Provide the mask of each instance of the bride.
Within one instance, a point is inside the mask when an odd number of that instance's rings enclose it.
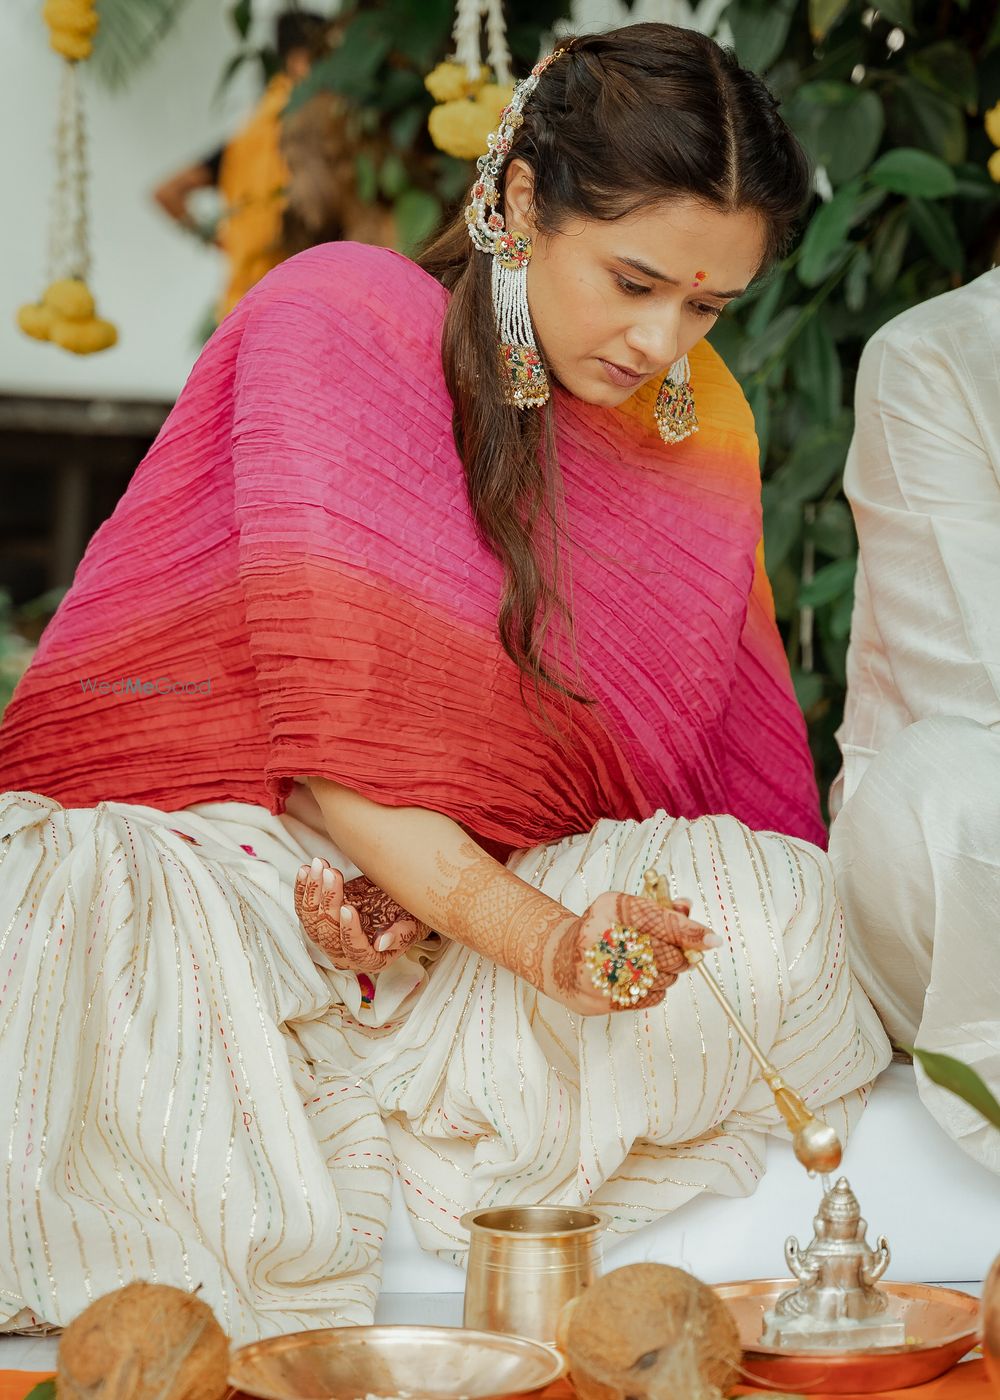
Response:
[[[502,1202],[598,1202],[617,1233],[638,1229],[702,1191],[749,1194],[764,1168],[766,1134],[782,1130],[770,1093],[714,1002],[684,973],[686,949],[707,948],[712,971],[779,1070],[845,1135],[890,1050],[848,967],[806,745],[762,567],[757,447],[748,406],[704,334],[784,246],[808,188],[805,161],[762,83],[703,35],[659,24],[569,41],[516,89],[462,214],[417,265],[384,249],[327,244],[283,264],[242,301],[211,341],[114,515],[97,533],[0,726],[0,1064],[11,1092],[0,1101],[5,1180],[0,1225],[0,1326],[66,1323],[92,1298],[135,1277],[198,1287],[234,1339],[372,1318],[394,1174],[423,1247],[460,1259],[465,1210]],[[666,878],[672,908],[640,896],[649,868]]]

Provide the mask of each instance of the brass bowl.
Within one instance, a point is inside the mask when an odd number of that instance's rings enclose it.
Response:
[[[729,1308],[736,1320],[744,1353],[745,1383],[766,1385],[803,1394],[866,1394],[915,1386],[944,1374],[976,1344],[979,1300],[957,1290],[925,1284],[880,1283],[880,1287],[889,1295],[890,1315],[904,1319],[909,1345],[852,1351],[799,1351],[762,1345],[763,1313],[773,1307],[780,1294],[795,1285],[795,1279],[771,1279],[720,1284],[714,1290]]]
[[[365,1400],[365,1396],[417,1397],[421,1400],[481,1400],[518,1395],[543,1389],[563,1375],[563,1360],[553,1348],[522,1338],[455,1328],[389,1325],[312,1330],[266,1339],[235,1350],[230,1361],[229,1384],[245,1394],[268,1400]]]

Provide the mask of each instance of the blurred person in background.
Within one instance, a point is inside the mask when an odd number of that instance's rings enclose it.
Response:
[[[249,119],[223,148],[166,178],[154,192],[154,200],[171,218],[192,231],[199,231],[189,207],[190,196],[197,190],[216,186],[224,207],[214,236],[228,263],[227,281],[217,306],[217,318],[220,322],[252,286],[283,259],[305,245],[300,238],[289,248],[284,232],[291,176],[282,144],[282,116],[294,86],[308,75],[315,60],[330,50],[332,27],[321,15],[293,9],[277,16],[274,42],[281,69],[270,81]],[[313,242],[325,241],[332,231],[327,225],[310,225]]]

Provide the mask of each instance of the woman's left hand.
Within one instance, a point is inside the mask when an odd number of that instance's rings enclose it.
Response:
[[[295,911],[308,937],[318,945],[338,968],[371,974],[380,972],[413,945],[428,936],[429,928],[406,911],[363,875],[345,883],[341,872],[317,857],[310,866],[303,865],[298,871],[294,893]]]

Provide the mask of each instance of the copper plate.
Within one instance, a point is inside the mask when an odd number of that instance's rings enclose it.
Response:
[[[957,1290],[926,1284],[882,1283],[893,1316],[902,1318],[913,1344],[860,1351],[804,1352],[762,1346],[763,1313],[772,1307],[781,1293],[795,1285],[795,1279],[754,1280],[716,1285],[715,1292],[724,1300],[736,1319],[744,1352],[745,1382],[808,1394],[866,1394],[918,1385],[940,1376],[960,1360],[976,1343],[979,1300]]]
[[[307,1331],[271,1338],[239,1348],[231,1355],[229,1384],[245,1394],[268,1400],[364,1400],[365,1396],[417,1397],[421,1400],[485,1400],[539,1391],[563,1375],[563,1360],[553,1348],[523,1338],[456,1328],[412,1326],[358,1326]]]

